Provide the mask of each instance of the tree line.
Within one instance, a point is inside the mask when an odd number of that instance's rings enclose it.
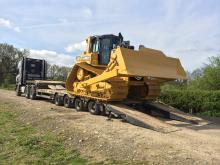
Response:
[[[21,49],[16,48],[12,45],[11,45],[4,43],[2,44],[0,44],[0,86],[4,85],[5,86],[9,85],[10,84],[15,84],[15,82],[16,76],[18,72],[17,67],[19,61],[24,57],[30,57],[30,54],[28,50],[26,49],[21,50]],[[48,79],[55,80],[65,81],[66,78],[71,68],[64,66],[60,66],[52,64],[48,64],[47,69],[47,73]]]

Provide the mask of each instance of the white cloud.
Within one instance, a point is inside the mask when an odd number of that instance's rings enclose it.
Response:
[[[64,24],[68,23],[69,21],[65,18],[60,18],[58,21]]]
[[[0,18],[0,25],[2,25],[6,27],[10,27],[10,23],[11,25],[10,21],[2,18]]]
[[[2,26],[3,27],[7,27],[5,28],[11,29],[17,32],[20,32],[20,28],[18,26],[14,26],[9,20],[2,18],[0,18],[0,28]]]
[[[88,18],[92,17],[93,13],[91,9],[87,7],[86,7],[82,9],[82,12],[85,17]]]
[[[65,51],[69,53],[71,52],[80,51],[84,51],[86,47],[86,41],[83,41],[79,43],[69,44],[66,48],[65,46]]]
[[[14,27],[14,31],[19,32],[21,31],[19,27]]]
[[[61,66],[67,66],[71,67],[73,64],[75,60],[76,59],[72,56],[67,54],[58,53],[54,51],[44,50],[38,50],[30,49],[30,57],[40,59],[44,59],[50,64],[55,64]]]

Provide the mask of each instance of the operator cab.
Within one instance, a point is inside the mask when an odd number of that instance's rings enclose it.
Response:
[[[123,39],[118,36],[112,35],[104,35],[100,36],[94,36],[92,40],[91,52],[99,54],[98,55],[98,61],[99,65],[107,65],[109,63],[110,55],[112,49],[117,47]]]
[[[91,48],[90,52],[97,53],[98,55],[98,64],[101,65],[107,65],[109,62],[110,58],[111,50],[118,47],[118,46],[122,47],[126,47],[132,49],[134,49],[134,47],[130,45],[129,41],[123,41],[123,37],[120,32],[118,36],[116,36],[111,34],[109,35],[93,36],[92,39],[91,44]]]

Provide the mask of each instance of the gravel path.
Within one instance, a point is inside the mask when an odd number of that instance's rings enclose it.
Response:
[[[164,121],[180,129],[177,131],[166,134],[134,126],[116,119],[109,121],[103,116],[95,116],[91,115],[87,112],[77,112],[73,109],[69,109],[56,106],[49,101],[45,100],[29,100],[23,97],[17,97],[13,91],[0,90],[0,104],[11,103],[18,105],[12,111],[19,114],[19,120],[25,123],[36,127],[44,131],[51,131],[65,138],[66,147],[73,147],[78,149],[81,153],[83,155],[96,162],[108,162],[108,160],[117,160],[127,162],[131,164],[137,163],[144,164],[215,164],[219,164],[220,160],[220,125],[219,123],[202,126],[198,126],[176,121]]]

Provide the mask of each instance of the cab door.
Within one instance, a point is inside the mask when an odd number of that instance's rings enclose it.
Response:
[[[100,45],[99,56],[99,64],[102,65],[107,65],[109,62],[111,50],[112,49],[111,46],[111,40],[109,39],[101,39]]]

